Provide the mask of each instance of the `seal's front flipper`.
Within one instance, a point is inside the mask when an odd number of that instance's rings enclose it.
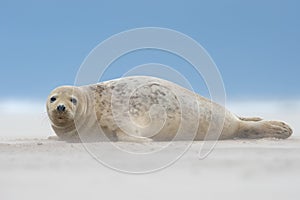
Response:
[[[46,139],[51,140],[60,141],[60,138],[57,136],[50,136]]]
[[[118,141],[131,142],[143,143],[147,142],[151,142],[154,141],[150,138],[144,137],[139,137],[131,135],[125,133],[121,130],[114,131],[116,132],[116,135],[118,139]]]

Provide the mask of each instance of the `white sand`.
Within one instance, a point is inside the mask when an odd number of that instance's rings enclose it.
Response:
[[[197,159],[197,154],[201,142],[195,142],[187,153],[175,164],[159,172],[143,175],[132,175],[120,173],[107,168],[95,161],[85,150],[81,144],[70,144],[62,142],[50,141],[43,139],[30,139],[7,141],[2,141],[0,145],[0,189],[1,199],[9,200],[14,199],[108,199],[192,199],[219,199],[299,199],[300,171],[300,138],[292,138],[287,140],[277,140],[225,141],[219,142],[214,151],[204,160]],[[134,145],[129,143],[120,143],[124,146]],[[118,162],[126,162],[126,160],[119,160]],[[161,145],[157,142],[154,146]],[[183,144],[177,143],[179,147]]]
[[[0,199],[6,200],[25,199],[33,200],[38,199],[65,199],[164,199],[273,199],[300,199],[300,156],[299,109],[290,109],[282,108],[276,104],[277,110],[272,109],[268,110],[268,106],[261,106],[260,109],[252,108],[245,111],[247,105],[236,104],[231,107],[239,114],[253,115],[254,110],[258,110],[262,117],[277,119],[281,119],[290,123],[294,129],[294,136],[286,140],[265,139],[261,140],[242,140],[220,141],[212,153],[205,160],[199,160],[197,154],[202,142],[195,142],[187,153],[175,164],[159,172],[143,175],[131,175],[114,171],[104,166],[91,157],[86,151],[81,144],[73,144],[55,141],[51,141],[44,139],[52,133],[44,112],[38,112],[29,114],[8,112],[0,113]],[[128,143],[117,143],[124,148],[134,148],[136,144]],[[149,145],[155,148],[164,145],[164,143],[153,143]],[[184,141],[173,144],[179,148],[185,145]],[[116,163],[126,164],[126,160],[115,160]],[[111,147],[111,154],[115,150]],[[173,152],[165,152],[170,155]]]

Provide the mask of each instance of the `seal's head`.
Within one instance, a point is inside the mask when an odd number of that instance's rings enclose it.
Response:
[[[71,86],[62,86],[53,90],[49,96],[47,102],[47,112],[50,119],[52,123],[52,126],[58,128],[67,128],[73,126],[74,126],[74,121],[77,115],[82,112],[82,108],[84,107],[85,101],[84,95],[83,95],[81,90],[77,87]]]

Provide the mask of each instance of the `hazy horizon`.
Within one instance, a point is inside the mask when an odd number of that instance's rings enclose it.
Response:
[[[1,124],[0,131],[0,137],[9,138],[22,137],[20,138],[41,137],[46,138],[54,133],[50,126],[50,123],[46,111],[45,102],[37,100],[25,101],[11,101],[0,101],[0,120]],[[298,120],[300,117],[300,99],[298,100],[276,101],[232,101],[226,103],[226,108],[237,115],[245,117],[261,117],[267,120],[277,120],[284,121],[293,127],[294,132],[293,136],[300,136],[298,128]]]

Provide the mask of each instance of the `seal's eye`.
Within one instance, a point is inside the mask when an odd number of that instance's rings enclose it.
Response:
[[[50,103],[52,103],[57,100],[56,99],[55,97],[51,97],[50,99]]]
[[[77,99],[73,98],[71,98],[70,100],[75,106],[77,103]]]

